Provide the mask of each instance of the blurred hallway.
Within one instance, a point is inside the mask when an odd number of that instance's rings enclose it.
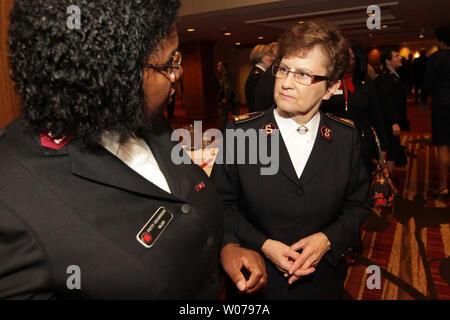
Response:
[[[430,110],[423,112],[418,105],[408,104],[408,116],[411,122],[411,131],[403,134],[400,139],[407,150],[407,166],[395,168],[394,179],[399,189],[399,196],[395,200],[393,211],[385,213],[392,216],[391,220],[381,218],[375,215],[371,216],[362,233],[364,248],[363,255],[347,259],[354,265],[349,270],[345,286],[348,299],[405,300],[437,299],[442,300],[450,300],[450,199],[436,200],[432,197],[432,192],[438,188],[437,161],[437,148],[431,145],[431,131]],[[380,266],[381,272],[381,289],[368,289],[366,282],[371,273],[367,274],[368,265]]]

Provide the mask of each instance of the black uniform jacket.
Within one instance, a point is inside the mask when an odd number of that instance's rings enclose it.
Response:
[[[274,93],[275,77],[272,73],[272,67],[269,67],[263,74],[259,80],[257,84],[255,94],[255,111],[264,111],[270,108],[274,105]]]
[[[387,150],[388,142],[385,121],[382,114],[377,90],[373,80],[366,76],[364,80],[357,80],[353,79],[353,83],[355,87],[354,93],[348,92],[347,105],[347,109],[345,102],[345,94],[335,94],[328,100],[324,100],[321,107],[323,111],[343,118],[352,120],[355,126],[359,131],[361,135],[361,148],[363,159],[370,174],[371,173],[372,159],[378,157],[375,141],[372,133],[371,126],[375,128],[381,144],[381,150]]]
[[[367,218],[370,211],[370,204],[367,200],[369,185],[367,175],[360,156],[360,142],[358,131],[352,126],[337,121],[322,113],[316,140],[302,176],[298,179],[280,132],[279,137],[279,171],[274,175],[260,175],[261,164],[215,164],[211,176],[224,203],[225,211],[225,221],[243,245],[261,252],[261,247],[267,239],[274,239],[290,245],[317,232],[323,232],[331,243],[331,250],[326,253],[313,275],[301,279],[289,286],[282,273],[267,259],[268,285],[255,297],[271,299],[294,299],[339,298],[342,293],[346,272],[344,257],[346,250],[353,247],[358,240],[360,226]],[[260,117],[249,121],[229,125],[229,129],[262,129],[268,125],[277,127],[272,107]],[[228,153],[230,144],[224,143],[227,147],[218,153],[218,158],[222,157],[221,152]],[[325,135],[327,127],[332,135]],[[273,132],[268,139],[275,139]],[[248,145],[245,152],[248,153]]]
[[[379,95],[381,108],[386,122],[386,128],[388,132],[392,127],[393,124],[399,124],[402,130],[409,130],[408,125],[405,125],[407,118],[406,110],[407,98],[405,84],[402,79],[397,77],[393,72],[386,68],[380,73],[380,74],[375,81]]]
[[[370,126],[374,127],[380,140],[382,150],[386,150],[387,141],[387,137],[384,118],[382,114],[377,90],[375,85],[375,81],[366,76],[364,80],[360,81],[354,81],[355,89],[354,93],[348,93],[347,109],[345,106],[345,94],[334,95],[328,100],[324,100],[321,107],[323,112],[332,113],[333,115],[354,121],[355,127],[361,132],[362,138],[371,134]]]
[[[42,147],[39,135],[24,134],[17,121],[8,127],[0,145],[0,298],[33,299],[67,298],[102,299],[217,299],[220,292],[218,253],[222,245],[223,225],[223,210],[215,189],[204,172],[195,165],[174,165],[170,157],[171,147],[169,126],[163,133],[146,138],[170,187],[172,194],[167,193],[142,177],[102,147],[89,152],[82,152],[73,141],[59,150]],[[145,248],[135,237],[161,205],[173,214],[173,219],[151,248]],[[81,289],[68,289],[67,282],[72,282],[74,273],[67,268],[72,265],[79,266],[81,273]]]
[[[249,112],[251,112],[255,111],[255,102],[256,88],[259,81],[264,72],[264,71],[259,68],[255,66],[254,66],[250,72],[245,84],[245,94]]]

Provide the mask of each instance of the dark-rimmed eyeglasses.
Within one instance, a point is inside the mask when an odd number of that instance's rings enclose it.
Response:
[[[182,56],[180,52],[176,50],[172,56],[171,61],[165,64],[160,65],[158,64],[144,64],[143,68],[153,68],[155,69],[164,75],[165,75],[169,80],[172,75],[175,79],[181,67]]]
[[[280,79],[284,79],[289,75],[287,74],[292,73],[293,76],[295,81],[301,84],[309,86],[312,84],[329,79],[328,76],[312,75],[309,74],[304,71],[292,71],[287,67],[283,65],[274,64],[273,66],[272,64],[272,73],[276,78]]]

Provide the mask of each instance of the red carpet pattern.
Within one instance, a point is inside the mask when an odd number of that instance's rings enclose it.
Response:
[[[345,284],[348,299],[393,300],[428,299],[450,300],[450,199],[436,200],[432,197],[432,191],[437,189],[437,148],[431,145],[431,138],[429,134],[412,134],[402,135],[402,143],[407,149],[408,162],[406,166],[395,170],[394,175],[394,181],[399,189],[399,195],[395,200],[393,211],[387,213],[392,214],[391,220],[372,215],[362,231],[364,251],[360,256],[353,256],[348,258],[350,266]],[[381,268],[381,287],[371,289],[366,285],[367,280],[373,273],[366,273],[369,265],[375,265]]]

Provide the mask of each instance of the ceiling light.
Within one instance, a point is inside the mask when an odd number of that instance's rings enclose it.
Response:
[[[226,32],[225,31],[224,36],[231,36],[231,32]]]
[[[303,21],[299,21],[298,24],[303,24],[305,22]]]
[[[189,28],[188,27],[187,32],[193,32],[196,30],[193,28]]]
[[[240,42],[236,42],[235,45],[238,46],[242,44]]]
[[[425,35],[421,34],[420,33],[419,38],[423,39],[421,38],[424,38],[424,36]]]
[[[382,28],[384,29],[388,28],[388,25],[383,25]]]
[[[258,36],[259,41],[260,40],[264,39],[264,37],[262,36]]]

